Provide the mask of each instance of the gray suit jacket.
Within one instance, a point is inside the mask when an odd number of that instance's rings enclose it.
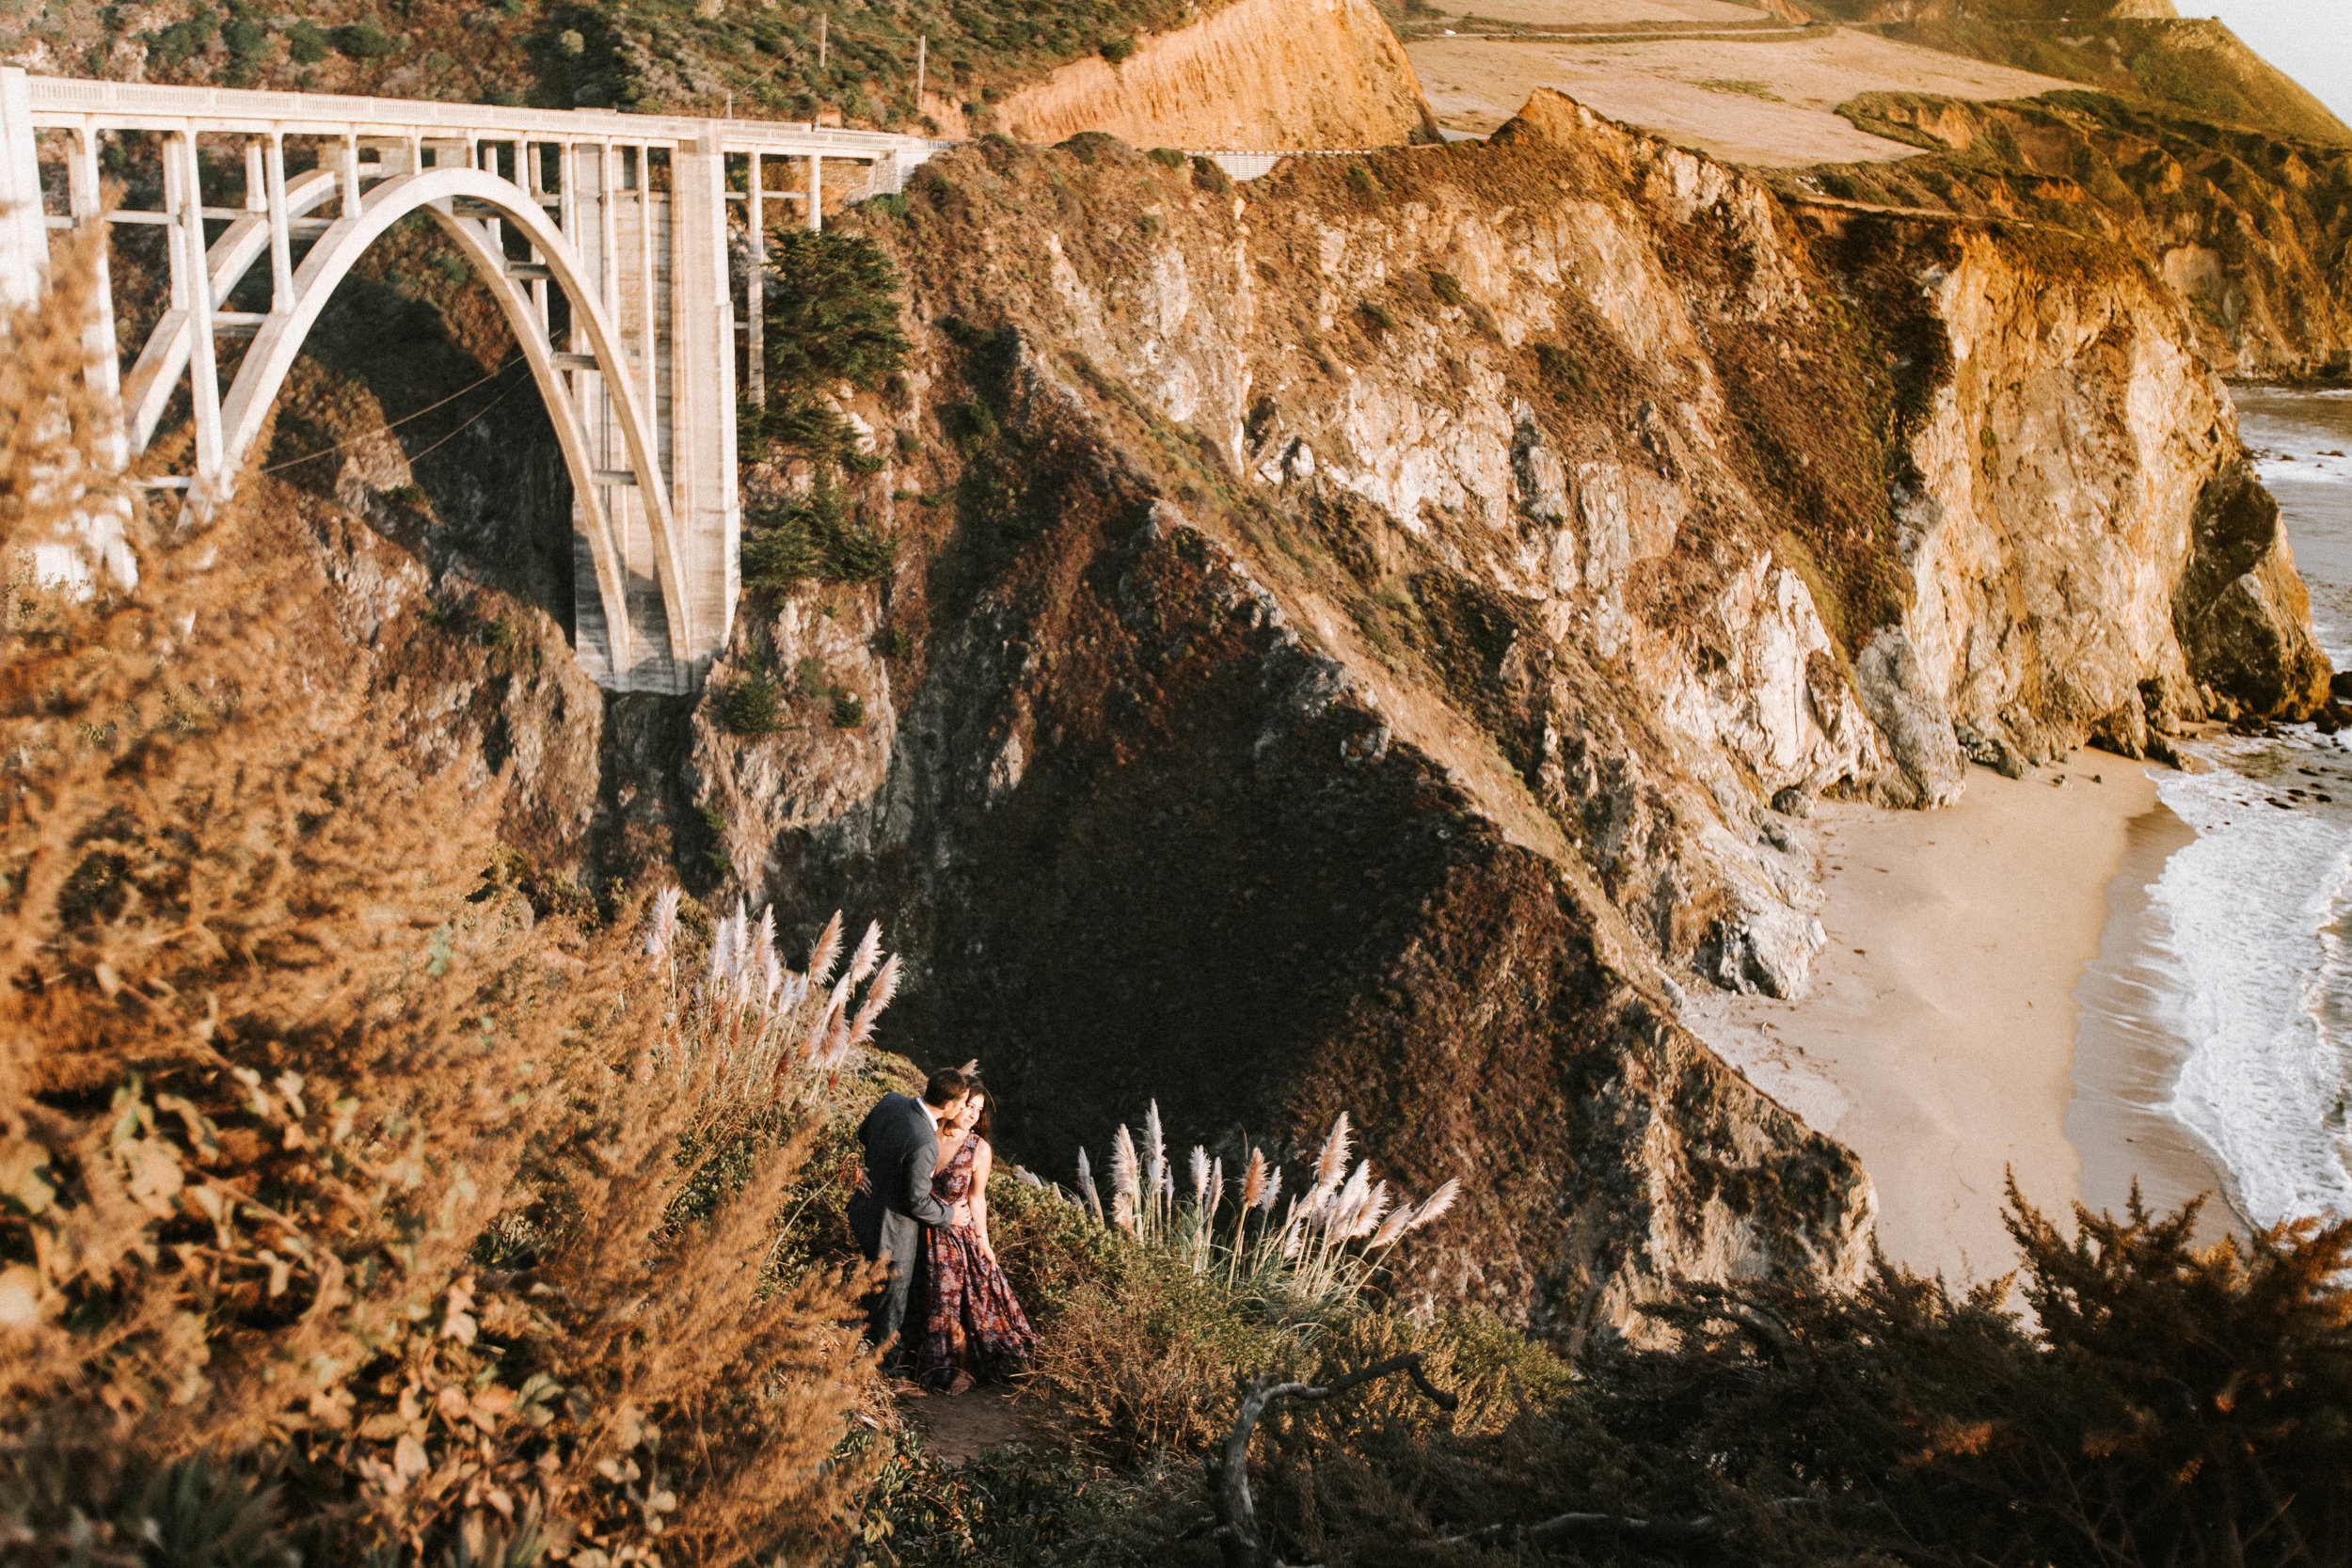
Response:
[[[939,1150],[936,1129],[917,1100],[897,1092],[883,1097],[862,1122],[858,1135],[864,1149],[872,1196],[860,1195],[849,1205],[849,1216],[862,1249],[870,1259],[891,1255],[911,1266],[920,1226],[949,1225],[952,1213],[930,1191]]]

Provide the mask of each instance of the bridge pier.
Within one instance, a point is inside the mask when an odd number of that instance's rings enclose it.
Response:
[[[187,387],[193,473],[141,476],[148,488],[182,491],[199,512],[222,502],[252,464],[268,412],[310,325],[368,244],[408,213],[424,212],[456,242],[506,314],[555,426],[574,485],[575,651],[598,683],[613,690],[693,691],[727,641],[739,578],[740,501],[736,474],[737,342],[729,263],[730,202],[745,202],[755,303],[769,203],[798,200],[819,225],[825,160],[864,165],[867,195],[900,189],[906,171],[945,143],[811,126],[32,78],[0,68],[0,301],[35,300],[49,265],[49,231],[151,224],[164,230],[171,299],[126,376],[115,357],[112,284],[103,260],[92,305],[90,386],[123,410],[110,459],[127,467],[150,448],[180,386]],[[100,144],[129,134],[160,137],[165,189],[160,209],[102,212],[96,180]],[[205,205],[207,161],[226,152],[243,166],[242,206]],[[752,309],[743,337],[753,394],[763,394],[764,323]],[[230,310],[230,296],[267,258],[267,311]],[[224,391],[215,343],[231,334],[253,338]],[[805,167],[801,191],[769,188],[764,166],[777,159]],[[65,162],[65,200],[54,201],[40,166],[53,150]],[[287,177],[288,140],[311,144],[315,166]]]

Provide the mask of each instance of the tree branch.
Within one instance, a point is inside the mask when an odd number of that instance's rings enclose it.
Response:
[[[1424,1375],[1421,1353],[1408,1353],[1383,1360],[1318,1386],[1302,1382],[1277,1382],[1271,1374],[1262,1375],[1245,1386],[1235,1423],[1222,1445],[1220,1456],[1208,1464],[1212,1502],[1219,1523],[1216,1532],[1227,1568],[1279,1568],[1259,1529],[1248,1476],[1248,1443],[1267,1406],[1283,1398],[1316,1403],[1401,1370],[1406,1372],[1420,1391],[1442,1411],[1452,1414],[1459,1403],[1455,1396],[1432,1385]]]
[[[1731,1525],[1714,1513],[1688,1518],[1649,1519],[1598,1513],[1569,1513],[1529,1525],[1500,1524],[1426,1543],[1429,1548],[1487,1544],[1502,1541],[1537,1541],[1580,1534],[1612,1532],[1635,1544],[1672,1548],[1704,1547],[1723,1541]],[[1780,1513],[1817,1503],[1817,1497],[1796,1497],[1773,1499],[1762,1506]]]

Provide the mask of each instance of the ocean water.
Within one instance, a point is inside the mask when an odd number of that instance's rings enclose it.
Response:
[[[2204,773],[2157,775],[2167,821],[2134,824],[2139,866],[2128,865],[2112,905],[2108,942],[2077,993],[2084,1020],[2070,1131],[2086,1153],[2086,1198],[2097,1207],[2121,1201],[2091,1177],[2102,1164],[2084,1135],[2126,1137],[2125,1167],[2144,1166],[2153,1197],[2174,1201],[2198,1186],[2200,1158],[2240,1220],[2256,1224],[2352,1211],[2352,739],[2303,725],[2276,739],[2213,741],[2192,747],[2214,767]],[[2265,483],[2279,499],[2321,643],[2338,669],[2352,667],[2352,395],[2239,389],[2241,429]],[[2152,846],[2167,851],[2152,884],[2144,880]]]

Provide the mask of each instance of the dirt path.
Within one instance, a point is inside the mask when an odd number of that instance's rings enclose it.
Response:
[[[960,1465],[990,1450],[1016,1443],[1034,1444],[1042,1440],[1043,1433],[1032,1424],[1009,1387],[987,1385],[961,1395],[934,1394],[900,1397],[899,1411],[922,1431],[925,1449],[934,1458],[950,1465]]]

